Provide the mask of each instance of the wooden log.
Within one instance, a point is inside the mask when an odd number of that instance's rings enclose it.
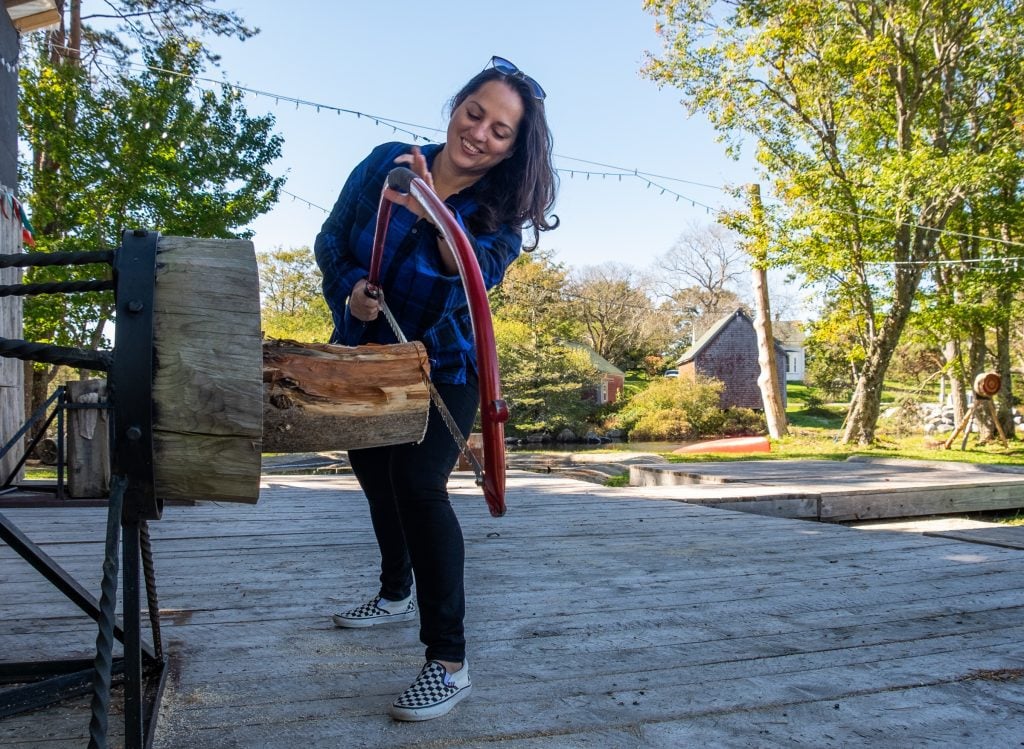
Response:
[[[259,291],[257,266],[252,242],[241,240],[217,240],[164,236],[159,239],[154,306],[154,450],[156,491],[164,499],[203,499],[255,503],[258,497],[262,437]]]
[[[426,380],[429,373],[429,361],[422,343],[349,347],[323,344],[307,344],[283,340],[266,340],[263,345],[263,449],[268,452],[311,452],[371,447],[420,441],[425,433],[430,404]]]
[[[68,495],[73,498],[99,498],[109,496],[111,474],[109,440],[109,411],[105,408],[73,408],[68,409],[67,434]],[[69,381],[66,385],[66,399],[71,406],[104,405],[107,401],[107,385],[105,380],[91,379],[78,381]]]

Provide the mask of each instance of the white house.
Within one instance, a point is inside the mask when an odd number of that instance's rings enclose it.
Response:
[[[785,373],[787,382],[801,381],[805,379],[806,356],[805,355],[803,323],[799,321],[773,321],[772,326],[773,336],[786,352]]]

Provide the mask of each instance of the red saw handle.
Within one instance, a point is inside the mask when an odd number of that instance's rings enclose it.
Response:
[[[387,187],[412,195],[420,204],[453,250],[468,303],[474,338],[478,372],[484,451],[483,491],[492,517],[502,517],[505,513],[505,459],[504,424],[510,414],[502,397],[496,347],[486,288],[476,255],[464,232],[445,205],[427,183],[408,168],[398,166],[388,174]],[[373,288],[379,286],[380,267],[392,203],[382,194],[378,213],[368,283]]]

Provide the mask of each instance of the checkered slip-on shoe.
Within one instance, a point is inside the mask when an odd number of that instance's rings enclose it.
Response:
[[[377,596],[367,603],[347,611],[331,616],[334,623],[337,627],[356,628],[368,627],[387,623],[407,621],[414,618],[416,614],[416,606],[411,596],[402,601],[395,602],[387,601]]]
[[[442,716],[449,712],[455,705],[469,694],[472,685],[469,677],[468,662],[464,662],[462,668],[454,674],[448,674],[444,666],[436,661],[428,661],[412,685],[399,696],[392,705],[389,712],[394,719],[404,721],[422,721]]]

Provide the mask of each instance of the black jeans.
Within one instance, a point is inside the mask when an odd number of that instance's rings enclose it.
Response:
[[[350,463],[369,502],[371,519],[381,554],[380,596],[389,600],[401,600],[410,595],[415,575],[417,600],[420,611],[420,639],[426,647],[426,659],[462,662],[465,657],[464,617],[465,613],[464,573],[464,544],[461,528],[448,496],[447,483],[458,456],[458,447],[435,407],[431,406],[425,438],[418,444],[406,444],[349,451]],[[436,385],[438,390],[464,436],[469,434],[476,414],[479,396],[475,376],[470,372],[470,382],[465,385]]]

